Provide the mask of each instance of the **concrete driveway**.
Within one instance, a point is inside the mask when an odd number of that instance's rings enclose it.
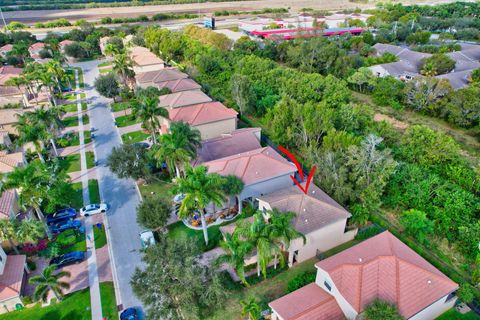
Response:
[[[108,157],[114,147],[121,145],[121,139],[119,135],[109,108],[109,100],[100,96],[93,87],[94,81],[99,74],[97,65],[100,61],[89,61],[73,65],[82,67],[84,73],[85,91],[89,105],[90,125],[96,129],[95,133],[94,148],[98,164],[97,173],[102,201],[108,203],[110,208],[106,215],[107,219],[106,223],[108,239],[112,253],[114,279],[118,286],[119,302],[123,308],[132,307],[142,307],[140,302],[133,293],[130,284],[130,280],[136,268],[143,266],[141,258],[139,235],[142,229],[136,222],[136,208],[140,202],[135,183],[132,179],[120,179],[111,172],[105,164]]]

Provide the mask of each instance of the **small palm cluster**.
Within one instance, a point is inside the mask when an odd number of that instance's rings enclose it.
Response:
[[[56,264],[52,264],[45,268],[40,275],[33,276],[29,279],[29,283],[37,285],[33,294],[35,300],[42,300],[43,302],[47,302],[49,292],[52,292],[58,301],[61,301],[63,296],[63,290],[68,288],[71,286],[69,284],[61,280],[61,278],[70,277],[70,273],[66,271],[54,272],[57,268]]]
[[[219,258],[219,262],[224,262],[229,264],[236,270],[239,277],[243,284],[248,286],[245,275],[245,260],[249,255],[256,254],[257,260],[257,275],[260,276],[260,271],[265,279],[266,278],[268,265],[273,261],[275,269],[278,261],[282,267],[285,263],[285,258],[282,251],[288,248],[291,241],[298,238],[303,238],[304,242],[306,241],[305,236],[299,232],[292,226],[291,221],[296,215],[292,212],[283,213],[275,209],[263,213],[259,211],[253,215],[253,222],[250,222],[246,219],[239,221],[233,234],[226,234],[225,241],[220,244],[226,254]]]

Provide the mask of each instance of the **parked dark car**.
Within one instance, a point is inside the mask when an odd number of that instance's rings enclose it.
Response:
[[[72,264],[82,262],[85,258],[85,252],[75,251],[77,252],[71,252],[54,258],[50,260],[50,265],[55,264],[58,266],[56,267],[61,267]]]
[[[47,224],[53,224],[69,220],[71,220],[75,219],[77,214],[75,209],[73,208],[66,208],[59,210],[56,212],[47,216]]]
[[[61,222],[51,225],[50,226],[50,231],[53,233],[59,233],[69,229],[79,229],[81,226],[81,222],[78,220],[69,220]]]
[[[124,310],[123,310],[120,315],[120,320],[135,320],[139,319],[139,316],[137,310],[134,308],[128,308]]]

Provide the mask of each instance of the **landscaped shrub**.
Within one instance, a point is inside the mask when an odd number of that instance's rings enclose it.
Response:
[[[298,274],[298,275],[288,282],[287,292],[289,293],[294,291],[298,289],[315,281],[316,277],[316,272],[305,272]]]
[[[370,225],[370,226],[360,229],[355,237],[356,240],[365,240],[378,234],[382,232],[383,230],[382,228],[375,224]]]
[[[27,266],[30,271],[32,271],[36,270],[36,264],[33,260],[29,259],[27,259]]]

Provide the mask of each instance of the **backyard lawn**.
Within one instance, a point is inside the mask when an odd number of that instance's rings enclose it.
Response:
[[[74,154],[66,156],[59,160],[59,166],[61,170],[65,170],[68,173],[72,172],[81,171],[80,154]],[[95,163],[94,162],[94,156],[93,152],[89,151],[85,153],[86,155],[87,169],[94,167]]]
[[[467,312],[469,313],[463,314],[459,313],[456,309],[450,309],[450,310],[443,314],[435,320],[480,320],[480,316],[473,312],[474,311]]]
[[[118,127],[124,127],[128,126],[133,125],[140,122],[141,121],[134,116],[132,115],[129,115],[125,116],[120,116],[114,119]]]
[[[127,133],[122,135],[122,141],[126,144],[131,144],[143,141],[147,139],[147,138],[151,135],[142,131],[134,131],[136,132]]]

